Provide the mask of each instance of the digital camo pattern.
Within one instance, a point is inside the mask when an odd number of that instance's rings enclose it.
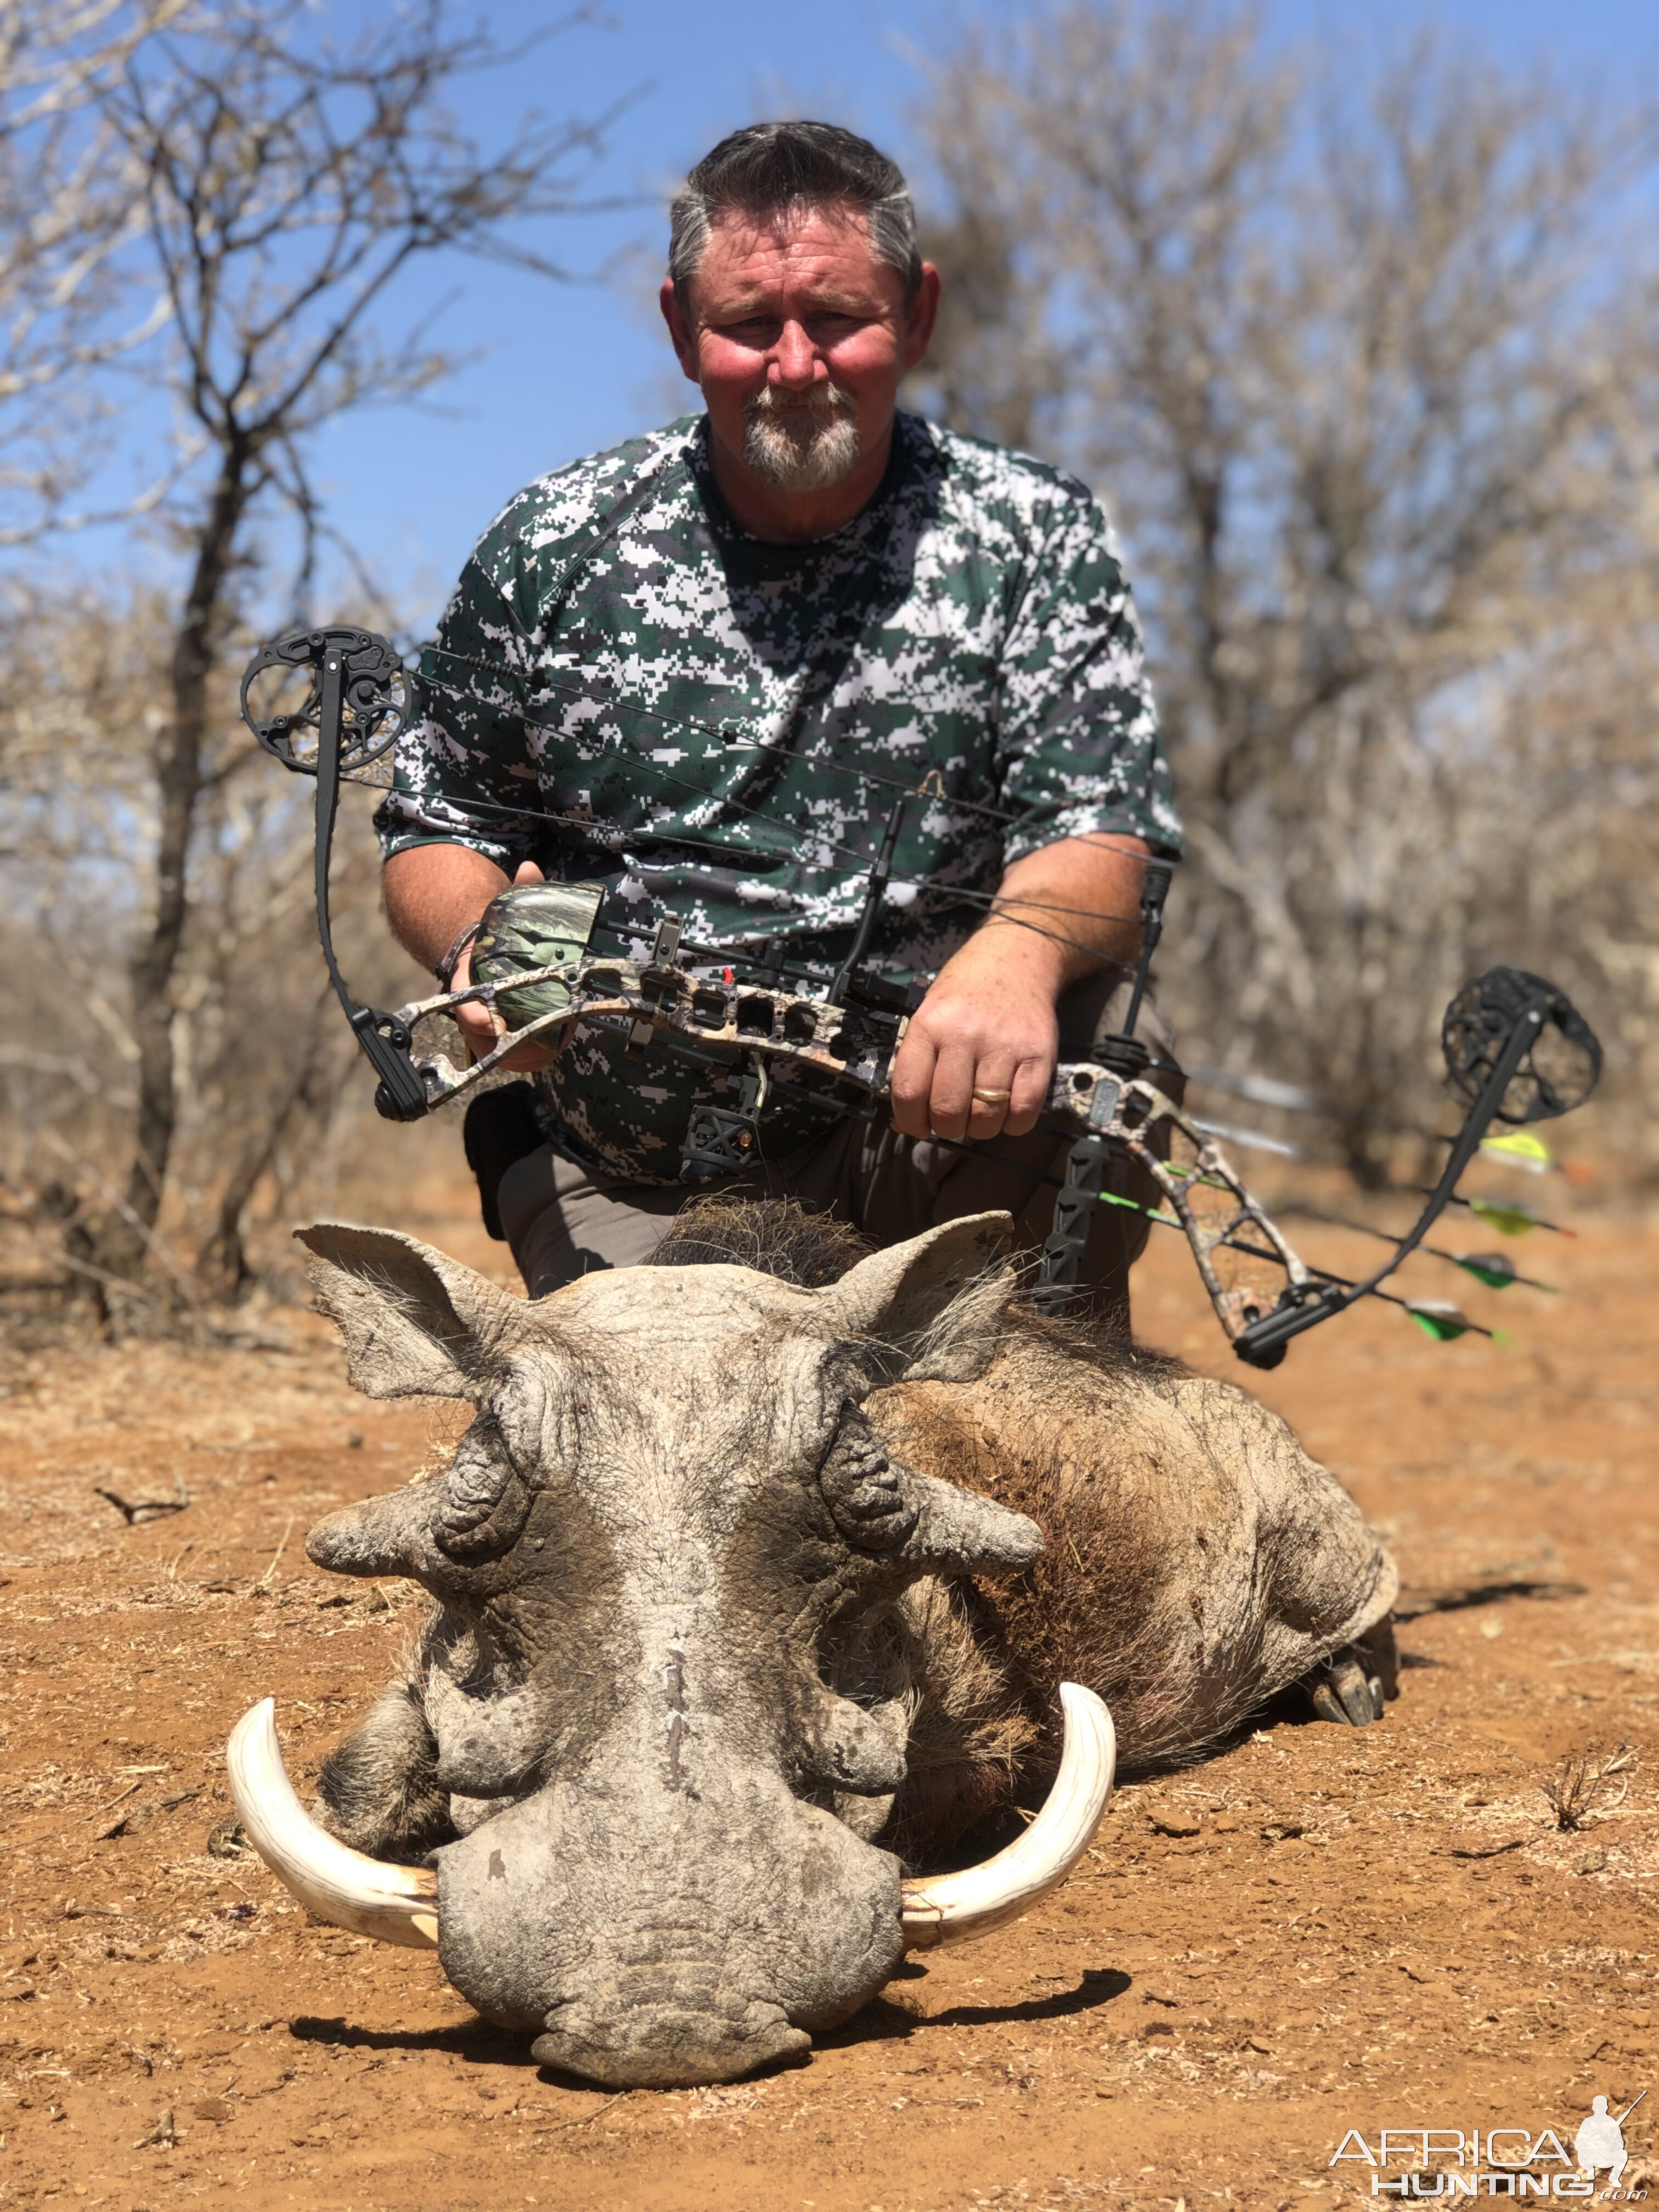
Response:
[[[611,885],[601,919],[643,957],[662,915],[680,915],[688,940],[752,959],[771,937],[826,981],[850,947],[869,869],[896,798],[927,787],[907,808],[872,964],[900,980],[937,969],[981,913],[958,892],[994,890],[1006,864],[1054,841],[1095,831],[1129,832],[1173,849],[1180,838],[1129,593],[1107,519],[1080,483],[1044,465],[901,413],[883,490],[844,530],[803,548],[764,544],[733,525],[713,483],[701,416],[550,473],[513,500],[480,541],[421,665],[426,710],[399,742],[395,786],[376,817],[386,854],[426,842],[463,842],[511,870],[528,858],[557,879],[603,878]],[[619,1038],[579,1032],[543,1083],[558,1146],[584,1165],[631,1180],[674,1181],[691,1102],[736,1103],[722,1079],[661,1054],[624,1063]],[[799,1100],[768,1115],[768,1151],[780,1154],[823,1126],[825,1109]],[[1012,824],[962,811],[954,799],[1008,810]]]

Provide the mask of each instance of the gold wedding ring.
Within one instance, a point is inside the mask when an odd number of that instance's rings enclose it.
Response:
[[[1008,1103],[1012,1097],[1012,1091],[1007,1089],[986,1089],[975,1087],[971,1093],[975,1100],[988,1104],[1001,1104]]]

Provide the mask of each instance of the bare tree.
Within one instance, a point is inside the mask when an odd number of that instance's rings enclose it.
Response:
[[[100,99],[140,183],[141,246],[167,305],[164,379],[188,428],[194,466],[167,510],[186,571],[180,604],[171,621],[165,721],[155,739],[153,885],[130,970],[137,1096],[136,1146],[120,1215],[106,1223],[108,1267],[136,1269],[161,1206],[179,1118],[178,980],[191,906],[192,856],[205,799],[236,771],[220,739],[214,684],[270,528],[282,512],[298,524],[301,598],[324,524],[306,459],[318,429],[368,404],[410,398],[446,374],[454,361],[417,329],[388,343],[379,327],[395,280],[415,260],[442,253],[487,256],[545,276],[559,270],[525,240],[524,225],[567,210],[597,126],[531,118],[503,149],[481,152],[444,105],[464,76],[513,60],[478,29],[453,29],[443,0],[423,0],[343,53],[313,38],[305,20],[264,0],[225,0],[211,19],[152,40]],[[216,1270],[235,1275],[234,1224],[222,1218],[212,1248]]]
[[[310,791],[299,781],[247,763],[248,740],[235,726],[232,670],[212,686],[211,774],[198,799],[186,929],[173,987],[179,1113],[167,1215],[148,1227],[126,1203],[122,1183],[138,1102],[139,1047],[125,981],[135,933],[143,929],[159,803],[150,748],[165,730],[173,604],[155,586],[128,595],[17,585],[0,605],[0,765],[6,897],[0,904],[0,974],[5,981],[0,1038],[0,1229],[16,1247],[15,1263],[46,1290],[78,1288],[102,1321],[121,1328],[192,1324],[251,1285],[245,1222],[256,1194],[270,1213],[332,1200],[329,1186],[380,1151],[368,1086],[354,1079],[356,1050],[312,957]],[[349,971],[370,994],[392,998],[401,960],[378,916],[376,854],[367,817],[370,793],[349,792],[335,871],[337,926]],[[144,1281],[107,1265],[117,1232],[144,1256]],[[359,604],[343,613],[386,628],[385,610]],[[404,1159],[422,1157],[412,1136]]]
[[[121,142],[100,103],[155,34],[200,12],[194,0],[0,0],[0,546],[31,543],[78,520],[71,502],[100,456],[99,428],[108,421],[110,398],[97,374],[143,347],[166,315],[158,289],[123,256],[133,236],[137,180]]]
[[[1031,441],[1091,475],[1123,520],[1194,853],[1170,947],[1172,993],[1211,1056],[1297,1072],[1322,1091],[1350,1164],[1378,1174],[1432,1051],[1432,1015],[1464,972],[1498,957],[1566,972],[1606,1022],[1619,1005],[1606,946],[1635,944],[1651,923],[1650,872],[1609,878],[1606,841],[1654,833],[1656,781],[1637,756],[1634,686],[1607,661],[1608,605],[1650,597],[1655,550],[1654,392],[1632,367],[1651,354],[1656,263],[1626,215],[1656,154],[1655,113],[1635,102],[1611,106],[1421,40],[1366,71],[1331,52],[1286,57],[1232,6],[1071,0],[1000,34],[971,34],[940,68],[924,118],[939,184],[939,254],[969,304],[947,329],[926,399],[967,427]]]

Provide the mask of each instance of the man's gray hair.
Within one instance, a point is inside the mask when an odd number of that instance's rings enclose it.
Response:
[[[701,263],[714,223],[733,214],[763,224],[775,222],[795,209],[842,209],[866,216],[874,254],[901,274],[908,305],[919,290],[922,268],[913,204],[902,172],[866,140],[839,126],[811,120],[749,125],[722,140],[690,172],[672,205],[669,275],[682,296]]]

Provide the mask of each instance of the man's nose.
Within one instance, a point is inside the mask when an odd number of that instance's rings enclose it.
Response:
[[[772,351],[769,380],[775,385],[793,390],[806,389],[817,380],[820,365],[817,347],[799,321],[786,322]]]

